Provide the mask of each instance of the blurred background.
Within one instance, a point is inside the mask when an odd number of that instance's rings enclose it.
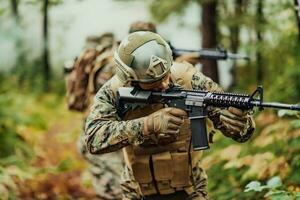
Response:
[[[296,104],[300,102],[300,11],[297,0],[228,0],[222,1],[210,0],[75,0],[1,0],[0,5],[0,166],[0,199],[91,199],[97,197],[91,183],[91,176],[86,170],[87,164],[77,152],[76,142],[82,129],[83,113],[68,111],[63,70],[64,63],[78,57],[85,47],[86,39],[92,35],[100,35],[106,32],[112,32],[119,41],[128,33],[130,24],[138,20],[154,22],[157,26],[157,31],[176,48],[193,49],[223,47],[230,52],[244,54],[250,56],[250,61],[240,60],[210,60],[200,59],[198,65],[203,72],[217,82],[229,92],[252,93],[259,84],[264,86],[264,100]],[[299,114],[288,111],[267,110],[255,113],[257,128],[252,139],[244,144],[238,144],[219,134],[215,137],[210,150],[204,152],[203,165],[207,171],[209,179],[209,191],[212,199],[300,199],[300,123]],[[248,191],[244,191],[247,184]]]

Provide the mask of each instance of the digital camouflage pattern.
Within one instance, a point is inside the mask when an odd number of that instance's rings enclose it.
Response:
[[[89,36],[86,40],[86,46],[79,56],[71,62],[67,62],[65,66],[65,75],[67,95],[68,109],[77,111],[84,112],[84,119],[86,115],[85,111],[87,111],[91,103],[91,100],[100,87],[115,74],[116,65],[113,61],[113,55],[115,50],[119,44],[115,39],[113,33],[105,33],[100,36]],[[90,170],[93,176],[93,185],[97,194],[103,199],[121,199],[121,193],[119,181],[123,165],[124,164],[123,157],[120,152],[112,153],[103,156],[91,155],[86,149],[83,137],[84,134],[81,134],[78,143],[78,149],[81,154],[90,164]],[[136,21],[130,25],[129,31],[130,33],[141,30],[156,32],[156,28],[153,23],[149,22]]]
[[[86,45],[85,49],[79,55],[70,65],[68,61],[66,66],[65,64],[65,74],[67,97],[68,108],[71,110],[79,111],[83,112],[90,104],[90,99],[97,91],[102,85],[114,75],[115,71],[115,65],[112,59],[113,53],[118,44],[111,33],[106,33],[100,36],[91,36],[87,38]]]
[[[128,145],[138,145],[143,144],[145,138],[143,134],[143,120],[138,118],[132,120],[122,121],[117,114],[116,101],[116,92],[118,88],[124,86],[115,75],[98,91],[94,99],[94,104],[88,117],[87,118],[85,130],[85,141],[90,152],[94,154],[101,154],[116,151]],[[190,199],[198,200],[203,199],[208,199],[207,190],[207,177],[200,165],[201,151],[194,152],[191,152],[191,159],[193,182],[193,187],[189,188],[187,192],[189,193]],[[141,199],[142,195],[140,191],[138,183],[134,179],[132,171],[126,166],[122,176],[122,181],[123,199]],[[188,70],[193,66],[183,65],[179,65],[182,67],[187,67],[186,73],[194,72],[192,78],[188,84],[192,86],[193,89],[199,89],[213,91],[222,91],[220,87],[209,78],[205,76],[200,72],[194,69]],[[215,128],[222,128],[221,130],[224,135],[239,141],[236,134],[233,135],[231,130],[229,127],[222,127],[222,122],[220,119],[223,110],[210,108],[208,112],[208,117],[213,123]],[[246,129],[239,134],[240,138],[244,138],[249,139],[253,132],[254,128],[254,123],[252,117],[247,113]],[[177,71],[172,69],[178,65],[176,64],[171,67],[171,72],[172,81],[178,84],[183,80],[186,74],[174,75]]]
[[[94,104],[88,117],[86,124],[92,125],[93,130],[101,129],[102,134],[100,138],[98,134],[94,135],[90,135],[90,137],[86,138],[86,143],[87,141],[89,151],[94,154],[98,154],[111,152],[119,149],[130,144],[141,144],[144,140],[142,132],[143,125],[143,121],[138,119],[136,120],[122,121],[117,114],[116,101],[116,94],[113,90],[113,86],[111,82],[118,80],[116,75],[109,81],[99,90],[94,99]],[[93,119],[100,119],[95,121],[89,121]],[[101,144],[101,148],[99,148],[99,144]]]
[[[78,141],[78,149],[81,155],[90,163],[89,170],[92,175],[92,184],[98,197],[102,199],[108,200],[114,200],[121,199],[121,195],[122,193],[120,185],[120,181],[121,173],[124,163],[123,158],[121,151],[113,152],[107,154],[101,155],[93,155],[88,152],[85,145],[83,138],[83,133]]]
[[[92,101],[90,101],[101,86],[115,74],[115,65],[112,59],[114,50],[117,46],[117,43],[114,37],[111,33],[106,33],[100,36],[91,36],[87,38],[86,47],[70,66],[67,66],[68,72],[65,76],[66,81],[68,109],[83,112],[84,118],[87,116],[85,112],[89,107]],[[90,164],[89,169],[92,175],[92,183],[96,193],[100,198],[110,200],[121,199],[121,191],[119,182],[121,174],[121,170],[124,164],[123,157],[120,151],[104,155],[93,155],[88,152],[85,145],[82,133],[79,138],[77,146],[80,153]]]

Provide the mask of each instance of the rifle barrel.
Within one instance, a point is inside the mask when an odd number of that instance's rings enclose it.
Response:
[[[287,104],[274,102],[265,102],[261,103],[260,101],[255,101],[250,103],[252,104],[250,105],[262,108],[271,108],[282,109],[295,110],[300,111],[300,105],[291,104]]]
[[[249,62],[250,58],[248,56],[240,54],[227,53],[228,58],[233,59],[241,59],[248,60]]]
[[[172,50],[177,54],[181,54],[178,52],[194,53],[198,53],[200,58],[207,59],[213,59],[226,60],[227,58],[232,59],[241,59],[250,60],[250,58],[248,56],[244,55],[227,52],[226,50],[210,49],[201,49],[197,50],[193,49],[181,49],[173,48]]]

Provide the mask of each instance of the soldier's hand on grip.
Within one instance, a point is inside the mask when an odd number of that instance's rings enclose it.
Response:
[[[174,134],[178,134],[179,132],[180,127],[182,124],[184,120],[182,119],[187,117],[187,113],[183,110],[178,108],[168,107],[169,108],[164,108],[157,111],[153,113],[146,117],[145,116],[144,125],[144,133],[145,135],[152,134],[165,134],[169,135]]]

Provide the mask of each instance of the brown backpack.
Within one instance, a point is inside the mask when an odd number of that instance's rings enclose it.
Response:
[[[85,48],[79,57],[75,59],[73,63],[65,65],[65,75],[67,99],[68,107],[70,110],[83,111],[88,107],[90,103],[90,99],[105,82],[114,75],[115,71],[115,65],[113,61],[113,54],[117,44],[114,40],[108,40],[114,42],[110,45],[107,40],[103,40],[103,37],[114,36],[111,34],[109,35],[105,34],[98,38],[99,40],[95,46]]]

